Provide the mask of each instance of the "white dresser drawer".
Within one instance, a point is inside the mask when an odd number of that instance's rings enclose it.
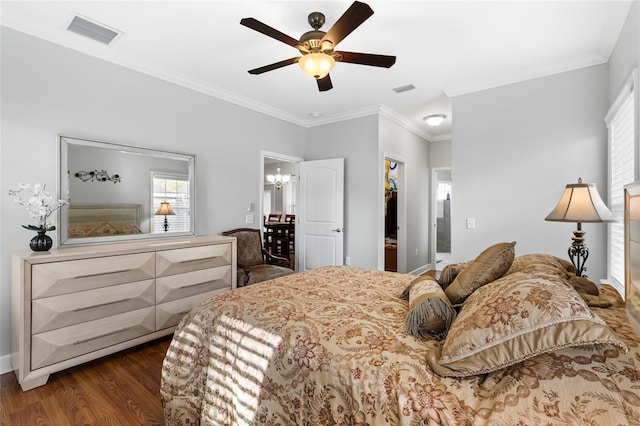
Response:
[[[225,288],[188,297],[156,305],[156,330],[159,330],[177,325],[184,315],[188,313],[194,307],[203,301],[214,295],[229,291]]]
[[[115,256],[110,256],[61,262],[38,264],[32,266],[32,295],[33,299],[110,286],[125,283],[155,278],[155,253],[140,253]]]
[[[156,284],[156,303],[162,303],[202,293],[224,288],[230,290],[232,285],[231,280],[232,274],[231,265],[214,268],[201,270],[158,278]]]
[[[31,369],[39,368],[126,341],[153,332],[155,328],[155,310],[153,306],[84,323],[37,334],[32,336],[32,352]]]
[[[222,236],[191,236],[72,247],[42,253],[25,250],[11,253],[11,363],[22,390],[28,390],[45,384],[50,374],[172,333],[175,326],[185,314],[202,301],[216,294],[229,291],[236,287],[237,271],[237,242],[235,238]]]
[[[146,280],[137,282],[106,287],[74,293],[37,299],[32,301],[32,333],[34,334],[110,316],[142,308],[155,305],[155,280]]]
[[[215,245],[200,246],[188,248],[160,251],[156,252],[156,276],[159,277],[228,265],[232,264],[232,248],[231,244],[217,244]]]

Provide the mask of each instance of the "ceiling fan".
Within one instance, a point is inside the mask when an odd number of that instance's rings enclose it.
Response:
[[[335,46],[370,17],[374,12],[367,4],[355,1],[326,33],[320,29],[325,22],[325,16],[319,12],[310,13],[307,20],[314,30],[305,33],[297,40],[253,18],[245,18],[241,20],[240,24],[298,49],[302,56],[298,56],[250,70],[249,74],[259,74],[296,63],[310,76],[316,79],[319,91],[326,91],[333,88],[329,73],[336,62],[343,62],[389,68],[395,63],[395,56],[341,51],[334,51]]]

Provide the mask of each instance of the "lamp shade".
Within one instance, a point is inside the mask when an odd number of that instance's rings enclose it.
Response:
[[[159,207],[154,214],[157,215],[175,215],[169,203],[167,202],[161,202]]]
[[[586,223],[615,222],[617,219],[602,200],[595,184],[591,183],[583,183],[580,178],[577,184],[570,184],[566,185],[565,189],[557,205],[545,219],[547,221],[552,221]]]
[[[335,64],[335,59],[330,55],[322,53],[309,53],[304,55],[298,60],[298,64],[307,75],[316,79],[321,79],[327,76],[328,74],[333,68]]]

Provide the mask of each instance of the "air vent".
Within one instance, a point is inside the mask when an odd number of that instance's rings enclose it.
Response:
[[[415,86],[411,84],[409,84],[404,86],[393,88],[392,90],[396,93],[400,93],[411,90],[415,89]]]
[[[68,28],[68,30],[104,44],[110,44],[119,34],[118,32],[97,23],[90,21],[85,18],[75,15]]]

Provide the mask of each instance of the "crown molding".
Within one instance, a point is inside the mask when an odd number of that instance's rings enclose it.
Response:
[[[425,129],[419,127],[403,116],[384,105],[371,106],[318,118],[307,119],[224,89],[175,73],[166,72],[156,68],[143,65],[137,62],[128,60],[114,54],[107,55],[107,57],[98,55],[90,49],[83,49],[69,42],[55,32],[46,31],[10,17],[6,17],[2,20],[1,25],[15,30],[103,61],[117,65],[204,94],[296,125],[308,128],[380,114],[407,130],[412,132],[430,142],[435,137]]]
[[[412,122],[403,116],[399,114],[390,108],[384,105],[382,105],[380,109],[380,115],[386,118],[405,129],[411,132],[424,139],[428,142],[432,141],[434,137],[431,133],[424,129],[416,125]]]
[[[508,78],[502,77],[475,82],[470,84],[458,85],[443,89],[444,93],[451,98],[485,90],[536,79],[593,66],[604,64],[609,60],[601,54],[597,53],[591,53],[578,58],[573,61],[551,66],[545,67],[532,68]]]
[[[448,134],[443,134],[435,136],[434,136],[430,142],[436,142],[451,141],[452,139],[452,134],[450,133],[446,133]]]
[[[67,41],[57,33],[34,27],[12,17],[4,17],[0,25],[32,36],[106,62],[121,66],[143,74],[151,76],[170,83],[244,107],[300,126],[307,127],[309,121],[300,117],[240,95],[184,76],[177,73],[170,73],[132,61],[123,58],[115,54],[101,55],[97,54],[91,49],[83,49]]]

